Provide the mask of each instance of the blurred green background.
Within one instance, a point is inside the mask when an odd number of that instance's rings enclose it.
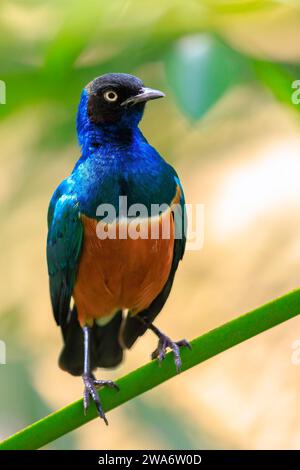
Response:
[[[174,338],[193,337],[299,285],[300,275],[300,105],[292,104],[292,82],[300,77],[300,6],[298,1],[220,0],[98,0],[72,1],[2,0],[0,7],[0,79],[7,83],[6,105],[0,105],[1,166],[0,181],[1,219],[0,242],[0,337],[7,345],[7,365],[0,365],[0,439],[80,396],[82,392],[81,380],[58,370],[57,361],[61,339],[50,309],[45,253],[47,205],[53,190],[71,170],[79,154],[75,130],[75,115],[81,89],[96,76],[108,72],[126,72],[138,75],[149,86],[164,90],[168,97],[147,107],[141,128],[153,145],[177,168],[185,189],[187,202],[205,204],[205,241],[202,251],[187,253],[179,269],[172,294],[157,324]],[[110,413],[108,429],[97,420],[50,445],[52,449],[93,449],[294,448],[300,447],[300,368],[291,363],[292,343],[300,337],[300,324],[296,318],[209,361]],[[117,371],[97,371],[100,378],[115,378],[146,362],[157,340],[148,332],[126,356],[126,360]]]

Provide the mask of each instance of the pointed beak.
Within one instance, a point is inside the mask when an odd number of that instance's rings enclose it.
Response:
[[[150,89],[152,88],[143,87],[140,92],[139,94],[130,97],[123,102],[122,101],[121,106],[132,106],[136,104],[141,103],[160,98],[165,97],[164,93],[158,90]]]

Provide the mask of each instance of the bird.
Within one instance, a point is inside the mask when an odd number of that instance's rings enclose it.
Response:
[[[82,376],[84,388],[83,395],[84,412],[86,413],[91,401],[95,403],[99,416],[108,424],[97,390],[103,386],[118,390],[116,383],[110,380],[97,380],[93,372],[98,368],[114,368],[122,362],[124,350],[131,348],[138,338],[149,329],[158,337],[158,345],[151,357],[162,363],[168,349],[172,350],[177,373],[181,368],[180,347],[192,348],[186,339],[174,341],[158,329],[153,322],[162,309],[170,293],[176,271],[185,251],[187,221],[183,188],[176,171],[147,141],[139,127],[147,101],[165,97],[164,92],[146,87],[138,77],[123,73],[107,73],[94,79],[82,90],[77,115],[77,133],[81,154],[70,175],[63,180],[54,192],[49,204],[48,215],[47,260],[51,301],[54,317],[62,332],[63,348],[59,357],[59,367],[75,376]],[[125,217],[121,202],[125,198],[128,208],[141,207],[148,212],[140,217]],[[130,224],[137,221],[135,228],[145,235],[128,237]],[[170,227],[168,236],[163,235],[163,225]],[[157,228],[156,236],[151,236],[149,226]],[[114,213],[107,218],[107,208],[114,208]],[[115,236],[108,236],[112,231],[115,227]]]

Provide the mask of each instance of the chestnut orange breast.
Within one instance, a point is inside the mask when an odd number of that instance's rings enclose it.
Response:
[[[171,210],[167,210],[159,217],[142,220],[136,228],[144,235],[136,239],[131,237],[129,225],[124,220],[115,224],[115,237],[99,238],[96,232],[104,228],[100,226],[101,222],[81,215],[84,231],[83,246],[73,293],[78,312],[78,317],[81,324],[90,324],[95,320],[108,318],[121,309],[129,309],[135,314],[148,307],[164,287],[169,275],[172,263],[174,243],[174,224]],[[124,238],[124,222],[126,225]],[[108,225],[107,232],[111,229]],[[156,233],[155,237],[150,235]]]

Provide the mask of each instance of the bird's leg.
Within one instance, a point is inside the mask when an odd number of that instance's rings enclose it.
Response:
[[[161,364],[166,354],[168,347],[172,350],[174,356],[174,360],[177,372],[179,373],[181,369],[181,365],[180,348],[184,346],[192,350],[190,343],[185,339],[178,341],[172,341],[171,338],[162,333],[156,326],[151,323],[148,323],[144,318],[138,317],[147,328],[154,332],[154,333],[158,338],[158,345],[151,355],[151,359],[158,359],[160,365]]]
[[[83,326],[84,342],[84,369],[82,378],[83,378],[84,385],[83,402],[85,415],[89,406],[90,396],[95,403],[97,409],[100,417],[105,421],[106,425],[108,425],[108,422],[102,407],[101,403],[96,387],[103,386],[107,386],[114,389],[119,390],[119,388],[113,381],[107,380],[96,380],[91,370],[90,363],[90,338],[91,328],[87,326]]]

